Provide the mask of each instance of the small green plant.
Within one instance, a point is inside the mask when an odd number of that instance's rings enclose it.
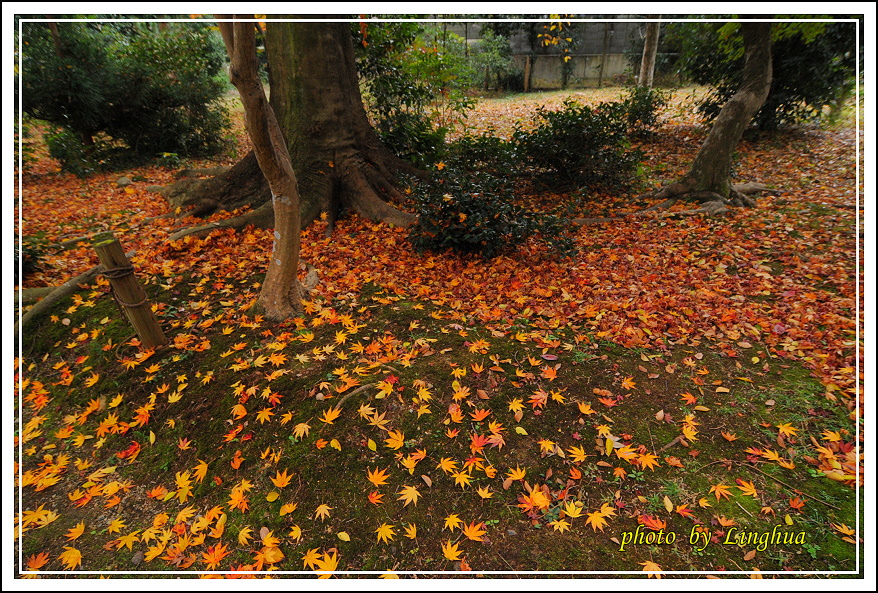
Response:
[[[562,257],[572,254],[574,247],[573,241],[566,231],[567,224],[555,216],[532,213],[514,204],[511,190],[501,178],[481,173],[466,173],[447,167],[441,176],[429,182],[421,182],[416,186],[415,195],[417,201],[419,220],[412,228],[409,238],[418,250],[437,250],[452,249],[459,252],[477,254],[488,258],[516,248],[533,236],[546,243]]]
[[[178,154],[173,152],[162,152],[158,154],[158,161],[161,166],[165,168],[171,169],[178,168],[182,166],[182,160]]]

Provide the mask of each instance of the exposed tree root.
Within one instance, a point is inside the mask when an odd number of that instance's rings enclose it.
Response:
[[[226,228],[241,229],[248,225],[252,225],[261,228],[270,228],[273,226],[274,216],[272,202],[266,202],[260,207],[235,217],[202,225],[184,228],[177,231],[168,237],[168,241],[175,241],[187,236],[203,237],[215,230]]]
[[[581,218],[573,219],[573,223],[578,225],[599,224],[622,221],[629,217],[654,215],[663,218],[701,215],[712,216],[718,216],[728,213],[730,207],[756,207],[756,201],[747,194],[774,191],[762,184],[756,183],[748,183],[731,186],[729,199],[713,191],[692,191],[689,184],[682,182],[677,182],[648,193],[632,198],[631,203],[640,202],[657,199],[663,199],[663,201],[635,212],[613,217]],[[671,212],[666,212],[680,200],[692,201],[701,204],[700,208]]]

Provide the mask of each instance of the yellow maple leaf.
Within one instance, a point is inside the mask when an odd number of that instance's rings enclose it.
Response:
[[[603,515],[601,511],[597,511],[588,514],[586,520],[586,525],[591,525],[594,531],[600,530],[603,531],[607,524],[607,522]]]
[[[388,475],[386,470],[377,468],[374,470],[367,470],[367,478],[373,485],[377,487],[383,485],[387,483]]]
[[[377,541],[381,542],[388,543],[394,539],[395,533],[393,526],[385,523],[384,523],[375,530],[377,537]]]
[[[198,465],[193,469],[194,475],[196,482],[201,483],[205,479],[208,469],[208,465],[205,461],[198,459]]]
[[[294,427],[293,434],[296,439],[301,439],[309,435],[310,427],[307,423],[299,423]]]
[[[341,412],[340,407],[334,407],[326,410],[322,416],[317,419],[328,424],[333,424],[334,420],[337,419]]]
[[[798,429],[794,427],[789,423],[784,423],[776,425],[779,430],[779,434],[790,437],[795,436],[798,431]]]
[[[336,552],[334,551],[322,554],[320,558],[315,561],[315,571],[326,571],[325,574],[321,574],[318,578],[323,579],[327,579],[331,577],[331,573],[337,569],[338,565],[338,560]]]
[[[722,497],[728,500],[731,494],[728,486],[721,484],[711,486],[709,493],[713,493],[716,497],[717,501]]]
[[[650,574],[648,578],[653,578],[660,579],[661,577],[660,573],[662,569],[658,564],[652,561],[646,561],[644,562],[638,563],[643,566],[643,570],[652,573],[657,573],[655,574]]]
[[[576,518],[582,516],[583,510],[583,503],[579,501],[569,501],[562,506],[562,509],[567,516],[571,518]]]
[[[68,569],[72,570],[81,565],[82,560],[82,556],[80,551],[74,548],[65,546],[63,552],[59,555],[59,559],[66,567]]]
[[[442,548],[443,554],[445,558],[451,561],[456,561],[460,559],[462,552],[459,548],[457,544],[453,543],[449,540],[446,540],[446,542],[442,543]]]
[[[404,435],[401,431],[393,430],[388,432],[388,437],[389,438],[385,439],[386,446],[394,450],[396,450],[402,447],[404,443],[405,439]]]
[[[315,511],[315,517],[318,518],[322,521],[326,518],[330,516],[331,507],[324,503],[319,505]]]
[[[404,534],[406,538],[412,539],[416,539],[417,535],[417,528],[415,524],[411,523],[406,526]]]
[[[413,486],[403,486],[397,500],[401,500],[404,501],[404,506],[406,506],[410,503],[417,505],[417,501],[420,496],[420,494],[417,489]]]
[[[741,490],[743,495],[757,497],[758,493],[752,481],[746,481],[739,479],[737,481],[738,484],[737,489]]]
[[[72,541],[76,539],[81,536],[84,531],[85,527],[85,522],[80,522],[74,527],[68,530],[68,531],[65,535],[68,541]]]

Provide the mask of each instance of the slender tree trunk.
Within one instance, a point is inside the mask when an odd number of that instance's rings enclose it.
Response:
[[[380,141],[370,124],[360,94],[351,34],[347,23],[326,23],[283,22],[268,24],[265,35],[269,66],[271,94],[270,101],[289,148],[291,160],[299,184],[301,224],[303,228],[323,212],[329,212],[331,222],[341,210],[354,211],[369,219],[385,221],[397,226],[407,226],[415,221],[415,216],[387,203],[405,199],[392,182],[395,172],[419,173],[414,167],[393,155]],[[246,156],[229,171],[206,181],[189,185],[176,194],[170,189],[167,196],[172,206],[207,213],[218,209],[231,210],[248,204],[255,210],[270,197],[270,193],[255,164],[255,156]],[[271,220],[259,219],[256,213],[253,222],[270,225]]]
[[[598,88],[602,88],[605,66],[609,49],[610,23],[604,23],[604,30],[603,49],[601,62],[599,71]]]
[[[651,88],[653,84],[656,57],[658,45],[660,26],[660,22],[648,22],[647,27],[639,76],[637,82],[637,86]],[[659,19],[661,15],[648,15],[648,19]]]
[[[220,30],[231,59],[230,80],[239,91],[244,108],[246,126],[254,147],[255,156],[271,191],[274,216],[274,242],[267,272],[257,304],[269,319],[282,320],[291,317],[301,309],[302,292],[297,276],[301,233],[300,229],[299,192],[287,145],[273,110],[265,95],[257,70],[254,22],[220,22]]]
[[[694,160],[690,170],[681,180],[652,193],[649,197],[662,199],[685,196],[706,202],[716,202],[739,206],[753,206],[755,202],[732,189],[730,177],[733,153],[746,127],[764,103],[769,92],[772,78],[771,43],[771,22],[741,22],[741,30],[744,42],[745,56],[741,87],[724,105]]]

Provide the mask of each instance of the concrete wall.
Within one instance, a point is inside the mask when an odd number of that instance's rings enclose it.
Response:
[[[567,82],[570,87],[596,86],[600,79],[604,85],[623,83],[627,77],[625,72],[630,69],[625,59],[624,53],[630,44],[631,38],[645,32],[645,22],[627,22],[616,20],[596,20],[602,19],[638,18],[634,15],[592,15],[593,21],[576,22],[567,33],[576,38],[576,46],[572,53],[569,64],[572,69]],[[527,56],[531,56],[531,72],[529,89],[556,89],[562,87],[562,62],[559,48],[555,46],[545,47],[538,43],[532,48],[527,31],[519,31],[510,37],[510,44],[516,65],[524,72]],[[481,24],[469,23],[466,27],[461,23],[448,23],[447,29],[467,39],[469,43],[477,42],[481,35]],[[605,50],[607,54],[602,77],[601,66]]]
[[[539,55],[531,58],[530,89],[558,89],[562,87],[562,61],[559,55]],[[568,83],[569,87],[596,86],[599,80],[602,55],[589,54],[585,55],[572,55],[569,64],[572,70],[569,76]],[[620,54],[607,54],[602,79],[603,86],[611,84],[623,84],[627,78],[626,71],[630,69],[624,55]],[[527,57],[523,55],[517,55],[513,58],[517,67],[524,71]]]

